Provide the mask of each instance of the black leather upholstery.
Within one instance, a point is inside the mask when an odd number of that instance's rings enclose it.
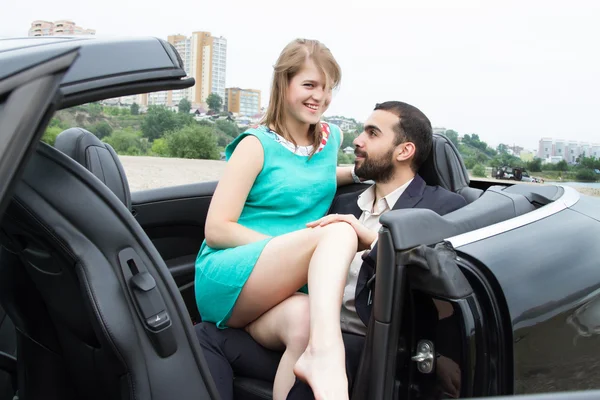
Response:
[[[34,399],[185,399],[218,398],[184,303],[166,265],[134,217],[110,190],[76,161],[41,142],[27,165],[10,204],[0,222],[0,243],[3,247],[0,260],[1,303],[18,330],[19,394],[21,398]],[[156,309],[165,310],[160,319],[167,322],[155,335],[148,324],[159,320],[145,316]]]
[[[396,251],[401,251],[415,247],[422,244],[428,245],[437,243],[447,238],[492,225],[533,211],[535,207],[525,195],[511,192],[503,186],[490,186],[478,200],[443,216],[427,209],[411,209],[393,210],[381,216],[380,221],[390,229]]]
[[[131,197],[128,183],[124,169],[114,149],[108,144],[103,142],[91,132],[81,128],[70,128],[60,133],[56,138],[54,147],[69,156],[89,170],[99,179],[125,204],[128,209],[131,209]]]
[[[483,192],[481,189],[473,188],[469,187],[470,180],[467,170],[460,154],[455,146],[446,136],[439,134],[434,134],[432,150],[428,158],[420,168],[419,173],[426,183],[433,186],[438,185],[446,189],[459,194],[463,196],[469,204],[481,196]]]

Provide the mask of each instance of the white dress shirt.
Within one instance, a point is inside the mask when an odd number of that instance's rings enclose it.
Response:
[[[386,212],[392,210],[397,201],[412,181],[412,179],[407,182],[375,203],[375,185],[371,186],[358,197],[357,203],[362,212],[358,221],[369,229],[377,232],[381,227],[379,217]],[[343,295],[341,314],[341,327],[342,331],[361,335],[366,335],[366,327],[356,312],[355,303],[355,293],[358,275],[363,263],[362,256],[365,251],[357,252],[351,263],[347,280]],[[370,247],[372,249],[378,240],[376,238]]]

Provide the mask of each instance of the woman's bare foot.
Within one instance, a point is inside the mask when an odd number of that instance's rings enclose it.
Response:
[[[344,346],[341,344],[340,349],[330,348],[326,351],[316,351],[309,346],[301,356],[294,367],[294,374],[301,380],[309,384],[312,390],[316,400],[349,400],[348,388],[348,384],[345,367],[345,357]]]

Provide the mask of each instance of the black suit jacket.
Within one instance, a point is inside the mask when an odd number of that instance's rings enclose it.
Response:
[[[441,215],[454,211],[466,205],[466,200],[461,196],[438,186],[428,186],[422,178],[417,174],[413,180],[396,202],[393,209],[420,208],[429,209]],[[355,296],[355,305],[357,313],[366,326],[369,320],[371,309],[368,298],[370,290],[367,286],[367,282],[373,277],[376,264],[377,251],[378,243],[372,250],[363,255],[363,263],[358,278]],[[329,213],[352,214],[358,219],[362,213],[357,203],[358,197],[362,192],[356,192],[338,196],[330,208]]]

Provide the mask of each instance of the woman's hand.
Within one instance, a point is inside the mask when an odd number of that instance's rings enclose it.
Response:
[[[370,249],[372,245],[378,238],[378,233],[368,229],[356,219],[355,215],[347,214],[330,214],[316,221],[311,222],[307,224],[307,227],[312,228],[326,225],[337,222],[345,222],[351,225],[354,229],[357,235],[358,241],[358,251]]]

